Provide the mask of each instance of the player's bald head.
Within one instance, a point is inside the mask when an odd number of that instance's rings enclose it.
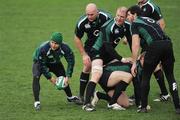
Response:
[[[86,10],[87,11],[97,11],[97,7],[95,3],[89,3],[88,5],[87,3]]]
[[[86,14],[88,18],[89,21],[94,21],[98,15],[98,10],[96,4],[92,3],[88,3],[90,4],[87,4],[86,9]]]
[[[121,13],[126,14],[126,13],[128,9],[127,8],[123,6],[124,7],[121,7],[117,8],[117,13]]]

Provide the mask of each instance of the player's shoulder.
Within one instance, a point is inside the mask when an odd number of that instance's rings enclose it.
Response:
[[[142,8],[150,8],[155,7],[152,5],[154,5],[151,0],[148,0],[148,1],[142,4]]]
[[[136,18],[134,22],[133,20],[133,23],[140,23],[144,21],[145,21],[146,18],[150,18],[148,17],[142,17],[140,16]]]
[[[82,24],[86,24],[84,23],[88,22],[87,14],[86,16],[85,14],[81,16],[80,17],[77,22],[77,25],[80,26]]]
[[[70,47],[67,43],[63,42],[62,43],[60,46],[62,51],[63,50],[65,52],[72,51]]]
[[[66,48],[70,48],[68,44],[64,42],[62,42],[60,46],[61,47]]]
[[[130,29],[131,24],[129,23],[131,22],[126,21],[125,20],[124,25],[126,29]]]
[[[41,43],[39,47],[40,50],[43,50],[48,51],[50,47],[50,41],[46,41],[42,43]]]
[[[115,24],[114,19],[111,19],[107,21],[101,26],[101,29],[103,29],[107,31],[111,31],[111,29]]]
[[[126,25],[124,26],[130,26],[131,25],[129,21],[125,20],[124,24]]]
[[[102,27],[107,27],[112,26],[115,22],[114,18],[111,19],[104,23]]]
[[[158,10],[160,9],[158,5],[155,3],[153,2],[155,1],[149,0],[148,0],[147,5],[149,7],[153,10],[151,11]]]
[[[97,9],[99,10],[99,16],[101,17],[112,18],[112,17],[111,13],[101,9]]]

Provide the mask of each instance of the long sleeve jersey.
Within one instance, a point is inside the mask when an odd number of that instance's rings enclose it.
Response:
[[[63,42],[57,50],[52,50],[50,46],[50,42],[49,41],[45,41],[47,42],[42,43],[35,51],[33,55],[33,59],[34,63],[35,61],[40,63],[43,75],[48,79],[50,79],[52,77],[51,73],[50,73],[48,68],[47,65],[53,64],[57,64],[61,62],[61,58],[64,57],[68,64],[67,66],[66,75],[67,77],[71,77],[72,75],[75,62],[75,60],[74,55],[72,51],[68,45],[64,43]]]

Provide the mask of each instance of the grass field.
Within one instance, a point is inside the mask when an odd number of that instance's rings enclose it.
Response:
[[[81,107],[73,104],[67,104],[65,94],[61,91],[57,91],[43,76],[41,79],[41,99],[42,111],[36,112],[33,108],[33,99],[31,86],[32,82],[32,74],[31,70],[32,62],[32,54],[35,48],[42,42],[49,39],[49,35],[54,31],[59,31],[63,33],[65,42],[71,46],[76,56],[76,62],[73,76],[71,80],[71,85],[74,95],[78,95],[79,83],[79,79],[78,81],[82,66],[81,58],[73,43],[74,29],[77,20],[84,12],[85,5],[90,2],[93,2],[97,4],[99,8],[104,9],[110,12],[114,15],[115,11],[118,6],[130,6],[136,3],[137,0],[95,0],[91,1],[87,0],[29,0],[0,0],[0,120],[91,120],[138,120],[180,120],[180,116],[175,114],[173,106],[171,102],[162,103],[152,102],[153,98],[157,97],[159,90],[157,83],[152,76],[151,85],[151,91],[149,96],[149,100],[152,110],[147,114],[140,114],[136,113],[136,108],[132,107],[125,111],[115,111],[107,110],[106,106],[106,102],[102,101],[97,105],[97,111],[90,113],[84,112]],[[179,23],[180,19],[178,15],[180,2],[177,0],[155,0],[160,6],[166,22],[166,30],[168,34],[172,39],[174,44],[174,51],[176,59],[175,68],[175,73],[178,84],[180,87],[180,51],[178,50],[180,47],[179,37],[180,25]],[[119,49],[124,56],[129,56],[130,52],[125,49],[129,49],[121,44]],[[132,95],[132,85],[128,89],[128,94]]]

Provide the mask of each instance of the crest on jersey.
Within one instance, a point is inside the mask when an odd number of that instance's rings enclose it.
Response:
[[[85,28],[88,29],[92,27],[88,24],[85,24]]]
[[[119,34],[119,30],[117,29],[116,28],[114,32],[116,33],[114,34]]]
[[[144,13],[146,10],[146,8],[143,8]]]
[[[95,30],[93,33],[94,36],[99,36],[99,30]]]

